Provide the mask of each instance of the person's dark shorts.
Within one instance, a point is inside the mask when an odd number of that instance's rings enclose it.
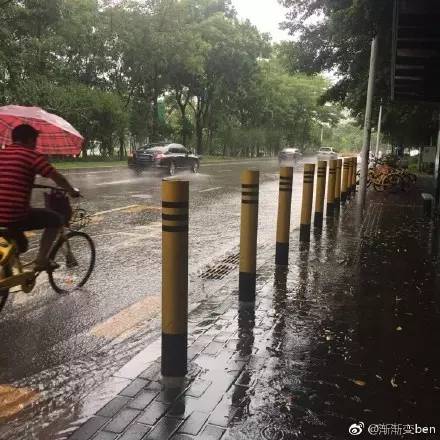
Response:
[[[38,230],[48,228],[55,228],[62,227],[64,223],[62,217],[57,212],[44,208],[30,208],[27,216],[22,221],[0,225],[3,227],[7,227],[10,232],[8,236],[15,240],[21,253],[25,252],[28,248],[28,241],[24,233],[25,231]]]

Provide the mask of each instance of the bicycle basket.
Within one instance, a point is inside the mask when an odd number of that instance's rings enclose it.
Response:
[[[46,208],[54,211],[61,215],[65,226],[68,226],[72,216],[72,210],[68,196],[64,192],[55,190],[50,190],[52,191],[44,193],[45,200],[45,204]]]

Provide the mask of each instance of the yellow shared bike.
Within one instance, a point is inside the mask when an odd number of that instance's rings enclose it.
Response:
[[[94,242],[89,235],[79,230],[87,225],[90,218],[84,210],[80,209],[72,210],[66,192],[62,189],[49,186],[36,185],[33,187],[50,190],[50,193],[46,193],[46,200],[63,200],[63,204],[56,206],[50,206],[50,202],[46,204],[48,208],[53,209],[63,215],[66,221],[66,226],[62,228],[50,252],[49,258],[55,263],[55,269],[47,271],[48,280],[52,288],[59,294],[67,294],[83,286],[88,280],[94,270],[96,254]],[[35,286],[37,278],[40,274],[33,269],[33,262],[25,263],[21,261],[19,249],[13,237],[13,233],[6,228],[0,227],[0,313],[4,307],[11,289],[16,289],[29,294]]]

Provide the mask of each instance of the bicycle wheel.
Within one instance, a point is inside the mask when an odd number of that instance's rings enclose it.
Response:
[[[65,294],[73,291],[83,286],[89,278],[94,268],[96,254],[94,244],[90,236],[85,233],[76,231],[71,231],[59,240],[53,250],[50,258],[60,267],[48,274],[50,284],[55,291],[61,294]]]
[[[0,312],[2,311],[7,301],[9,294],[9,289],[0,289]],[[3,269],[3,273],[2,277],[6,277],[5,278],[11,275],[11,271],[9,266],[5,266]],[[1,269],[0,272],[1,274]]]

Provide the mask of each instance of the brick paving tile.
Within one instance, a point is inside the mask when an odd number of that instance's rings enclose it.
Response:
[[[144,424],[135,423],[128,428],[122,436],[117,439],[120,440],[142,440],[144,437],[152,428],[151,426],[143,425]]]
[[[208,413],[198,411],[194,411],[185,421],[179,429],[179,432],[192,435],[197,435],[200,431],[209,417]]]
[[[93,437],[93,440],[114,440],[117,438],[118,434],[108,432],[104,432],[100,431]]]
[[[137,420],[137,422],[149,425],[154,425],[166,412],[168,408],[168,405],[157,401],[153,401],[143,412]]]
[[[145,409],[155,398],[158,394],[158,391],[143,390],[131,401],[130,401],[128,405],[129,407],[134,409],[141,410]]]
[[[195,437],[184,434],[182,434],[176,433],[178,434],[174,434],[171,438],[171,440],[194,440],[194,438]]]
[[[145,438],[145,440],[167,440],[171,437],[174,432],[176,432],[179,427],[182,423],[182,420],[170,417],[163,417],[158,423],[150,432]]]
[[[198,440],[220,440],[224,434],[226,430],[219,427],[210,425],[207,425],[204,429],[196,438]]]
[[[139,375],[140,378],[145,379],[152,381],[156,381],[160,380],[161,374],[161,366],[160,362],[153,362],[150,366]]]
[[[120,433],[124,431],[127,426],[140,414],[140,411],[135,410],[126,408],[121,410],[104,428],[104,430],[116,433]]]
[[[120,392],[120,396],[121,395],[129,397],[134,397],[141,390],[149,384],[149,381],[142,379],[137,378],[139,379],[136,379],[128,385],[125,389]]]
[[[214,341],[210,343],[203,351],[204,354],[213,355],[217,355],[224,345],[224,343],[220,342],[216,342]]]
[[[200,397],[208,388],[211,384],[212,382],[200,379],[196,379],[191,385],[184,395],[194,397]]]
[[[114,416],[117,412],[129,402],[130,398],[121,396],[117,396],[105,405],[101,410],[96,413],[98,414],[96,415],[110,418]]]
[[[90,419],[76,431],[73,434],[68,440],[87,440],[91,439],[94,434],[110,419],[98,416],[95,416]]]

